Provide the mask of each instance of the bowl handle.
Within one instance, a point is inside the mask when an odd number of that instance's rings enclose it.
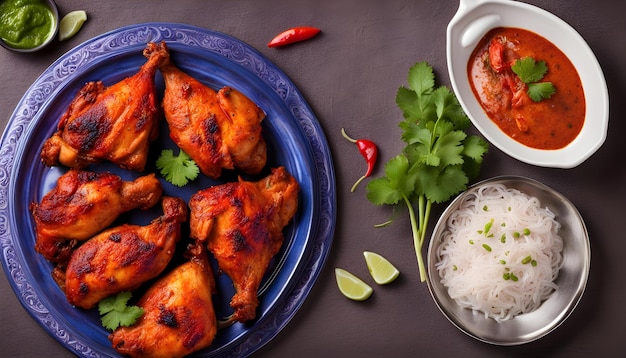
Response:
[[[456,13],[448,25],[448,35],[454,34],[455,39],[450,39],[458,42],[463,48],[474,46],[481,37],[491,28],[500,22],[501,18],[499,14],[495,13],[480,15],[471,15],[472,11],[488,0],[460,0],[459,7]]]

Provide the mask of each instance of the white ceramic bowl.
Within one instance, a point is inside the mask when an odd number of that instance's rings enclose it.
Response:
[[[591,263],[591,248],[585,224],[579,212],[569,200],[558,192],[532,179],[515,176],[503,176],[486,180],[476,184],[455,198],[440,217],[432,235],[427,254],[428,282],[431,294],[437,305],[450,322],[466,334],[481,341],[497,345],[509,346],[522,344],[539,339],[556,329],[573,311],[582,297],[585,290]],[[516,189],[530,196],[538,198],[542,207],[548,207],[556,216],[556,220],[562,225],[558,233],[564,241],[563,253],[563,265],[555,282],[560,287],[533,312],[519,315],[509,320],[500,322],[458,305],[448,294],[447,288],[442,284],[435,266],[439,259],[437,252],[442,240],[442,234],[446,231],[449,217],[457,209],[468,193],[474,192],[487,183],[498,183],[512,189]]]
[[[572,27],[556,16],[535,6],[508,0],[460,0],[460,7],[447,27],[447,61],[451,84],[463,108],[477,128],[487,140],[507,154],[521,161],[538,166],[566,168],[575,167],[591,156],[603,143],[607,135],[609,110],[608,92],[604,76],[596,57],[585,41]],[[497,27],[513,27],[526,29],[542,36],[557,46],[570,60],[577,69],[582,83],[586,101],[586,110],[585,121],[580,134],[567,146],[558,150],[541,150],[528,147],[510,138],[493,123],[485,113],[472,92],[467,73],[468,59],[480,39],[491,29]]]

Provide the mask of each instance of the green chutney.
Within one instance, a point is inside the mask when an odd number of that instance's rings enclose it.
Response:
[[[54,30],[54,15],[50,8],[45,4],[39,0],[0,0],[0,38],[10,47],[21,49],[28,49],[37,47],[44,43]]]

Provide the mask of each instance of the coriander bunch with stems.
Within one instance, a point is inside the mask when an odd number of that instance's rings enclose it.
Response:
[[[466,131],[471,123],[459,104],[454,94],[445,86],[435,87],[435,77],[431,66],[425,62],[419,62],[410,68],[408,76],[409,87],[400,87],[396,97],[396,103],[403,113],[404,118],[399,125],[403,132],[401,138],[406,144],[402,152],[388,161],[385,166],[385,175],[370,181],[367,186],[367,199],[375,205],[406,205],[409,214],[414,245],[421,281],[426,281],[426,270],[422,254],[422,248],[424,243],[433,204],[446,202],[453,196],[466,189],[469,182],[478,176],[483,157],[488,149],[488,142],[477,136],[467,135]]]

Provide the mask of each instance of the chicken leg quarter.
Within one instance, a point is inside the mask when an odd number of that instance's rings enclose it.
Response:
[[[154,283],[136,304],[144,309],[144,313],[133,326],[119,328],[109,335],[112,345],[119,353],[133,357],[159,357],[170,358],[181,357],[209,346],[215,337],[217,330],[217,321],[211,297],[215,290],[215,283],[206,248],[199,243],[191,244],[187,254],[191,256],[190,260],[177,267]]]
[[[159,275],[171,260],[178,242],[181,236],[181,224],[187,220],[187,206],[182,199],[170,197],[164,197],[162,201],[164,214],[146,226],[141,226],[126,224],[106,230],[78,247],[72,254],[65,273],[65,292],[69,303],[87,309],[94,307],[101,299],[125,291],[131,291],[139,287],[142,283]]]
[[[121,214],[136,208],[147,209],[155,205],[160,201],[162,194],[162,188],[158,179],[152,174],[140,177],[133,181],[123,181],[119,176],[108,173],[96,173],[77,170],[70,170],[58,179],[55,187],[43,197],[40,203],[31,203],[30,209],[35,221],[36,244],[35,249],[49,261],[59,263],[68,261],[73,248],[78,242],[89,239],[113,223],[116,218]]]
[[[234,183],[228,183],[202,190],[192,196],[189,203],[191,211],[190,218],[191,237],[205,243],[216,258],[220,269],[232,279],[236,292],[230,303],[235,312],[231,319],[242,322],[256,318],[256,309],[259,304],[257,292],[271,259],[279,250],[285,240],[282,231],[294,215],[297,210],[299,186],[297,182],[282,166],[273,170],[269,176],[257,182],[248,182],[241,180]]]
[[[147,61],[136,74],[106,88],[101,81],[87,83],[79,92],[60,119],[57,132],[44,143],[41,154],[42,163],[48,166],[63,165],[74,168],[83,168],[90,164],[108,160],[124,168],[141,172],[145,168],[150,141],[156,139],[158,132],[158,121],[154,76],[159,65],[164,59],[161,52],[156,51],[151,53]]]
[[[266,164],[266,144],[261,132],[261,123],[265,116],[264,112],[245,95],[231,87],[224,87],[217,92],[179,69],[172,63],[165,43],[158,44],[148,44],[147,54],[152,56],[152,51],[163,53],[158,57],[165,57],[159,68],[165,81],[163,104],[164,115],[169,127],[171,139],[196,162],[203,174],[216,179],[221,175],[222,169],[237,169],[248,174],[258,174]]]

